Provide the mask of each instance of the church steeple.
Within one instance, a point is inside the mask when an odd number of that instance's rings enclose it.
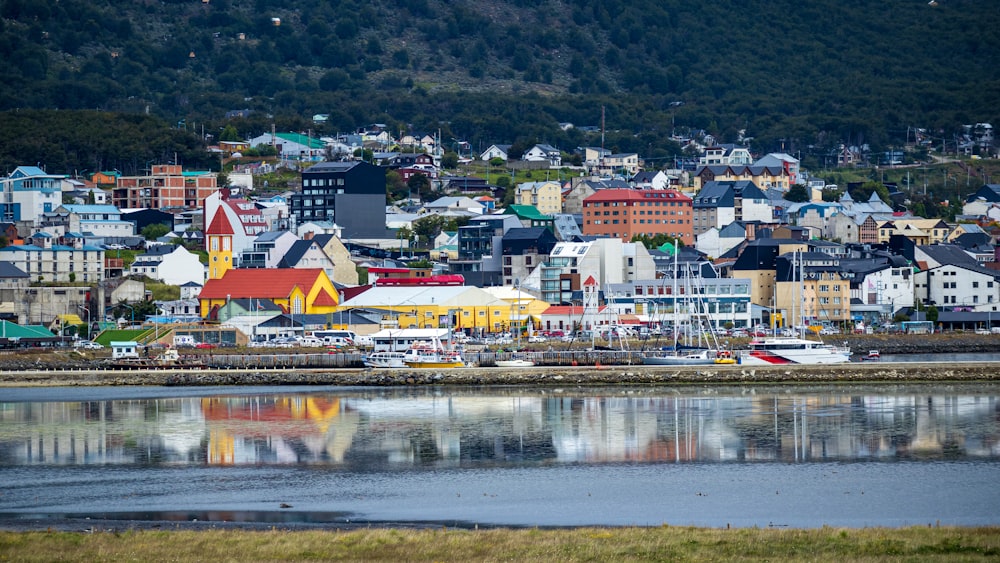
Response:
[[[208,279],[221,279],[228,270],[233,268],[233,240],[234,230],[226,214],[225,206],[218,209],[205,233],[206,247],[209,257]]]

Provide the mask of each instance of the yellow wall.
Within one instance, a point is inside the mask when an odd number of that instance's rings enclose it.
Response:
[[[231,235],[209,235],[206,241],[206,247],[208,251],[208,279],[221,279],[229,269],[233,268],[232,241]]]

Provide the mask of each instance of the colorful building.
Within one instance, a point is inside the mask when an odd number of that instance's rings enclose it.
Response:
[[[203,319],[215,319],[219,310],[233,299],[269,300],[279,306],[287,314],[297,315],[306,314],[326,314],[336,312],[338,304],[338,293],[324,270],[319,268],[303,269],[285,268],[281,269],[229,269],[220,279],[209,279],[199,295],[200,315]]]
[[[590,236],[603,236],[617,238],[627,242],[637,235],[655,236],[661,234],[679,239],[688,245],[694,245],[693,226],[693,203],[691,198],[674,189],[658,190],[604,189],[583,200],[583,234]]]

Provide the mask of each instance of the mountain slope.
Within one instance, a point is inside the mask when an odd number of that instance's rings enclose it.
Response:
[[[311,1],[301,0],[140,0],[3,0],[0,10],[0,78],[14,87],[0,90],[0,108],[74,108],[153,113],[173,123],[183,119],[217,128],[225,111],[247,107],[275,116],[282,128],[305,129],[312,113],[330,113],[329,131],[346,130],[373,120],[425,131],[446,128],[446,133],[481,144],[529,137],[567,144],[586,140],[557,130],[557,121],[596,126],[602,106],[608,107],[608,128],[622,132],[622,145],[676,152],[662,140],[674,125],[706,129],[729,141],[743,128],[763,148],[772,148],[785,138],[800,146],[856,140],[892,143],[911,125],[934,128],[947,136],[963,123],[997,120],[1000,85],[1000,12],[992,0],[943,0],[935,7],[920,0],[840,2],[819,0],[803,3],[790,0],[695,3],[678,0],[486,0]],[[245,135],[268,126],[269,119],[244,124]],[[646,133],[641,142],[626,140],[630,135]]]

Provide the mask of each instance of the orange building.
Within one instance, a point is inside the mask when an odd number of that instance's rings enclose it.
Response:
[[[636,235],[653,236],[663,234],[680,239],[687,245],[693,245],[693,200],[674,189],[657,190],[602,189],[583,200],[583,234],[590,236],[607,236],[629,241]]]
[[[205,198],[218,190],[216,173],[205,171],[195,171],[183,172],[181,165],[153,165],[149,175],[139,176],[118,177],[112,193],[112,204],[121,209],[149,208],[156,209],[194,209],[200,207]]]

